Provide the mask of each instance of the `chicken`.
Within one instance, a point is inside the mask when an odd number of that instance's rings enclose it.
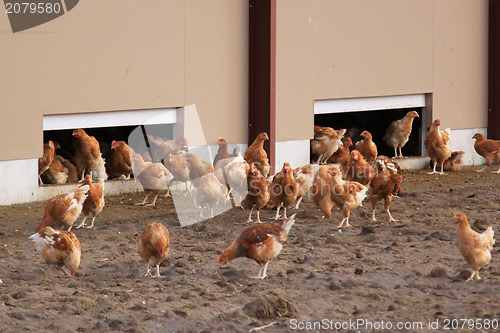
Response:
[[[387,129],[383,139],[387,144],[389,146],[393,148],[395,153],[394,157],[398,157],[397,148],[399,148],[399,157],[403,159],[402,151],[402,147],[406,144],[408,140],[412,130],[412,126],[414,118],[420,117],[416,111],[409,111],[403,118],[395,121],[391,123]]]
[[[343,213],[343,219],[337,228],[341,228],[345,224],[346,227],[351,228],[349,221],[350,212],[357,207],[360,206],[367,194],[367,187],[360,183],[355,181],[346,181],[342,179],[342,174],[338,168],[332,165],[328,170],[331,176],[330,197],[333,202]]]
[[[158,137],[156,138],[150,135],[148,137],[150,143],[155,143],[158,148],[158,152],[155,148],[155,154],[156,160],[166,159],[170,154],[176,154],[183,148],[187,146],[188,142],[185,137],[181,137],[171,140],[164,139]]]
[[[308,195],[313,185],[316,174],[320,167],[318,164],[307,164],[307,165],[294,169],[293,173],[296,180],[297,186],[297,199],[293,209],[298,209],[299,205],[304,196]]]
[[[388,172],[390,174],[399,174],[402,178],[402,171],[398,163],[388,157],[383,155],[379,155],[375,160],[372,165],[377,174]],[[394,188],[393,195],[400,195],[402,193],[400,183],[397,183]],[[404,180],[401,178],[401,182]]]
[[[330,173],[328,172],[329,166],[325,165],[319,167],[318,172],[316,173],[311,191],[312,193],[312,199],[313,203],[317,205],[320,209],[323,214],[322,218],[331,218],[331,211],[334,204],[331,198],[331,182],[332,178]]]
[[[280,216],[279,215],[280,208],[283,207],[284,211],[283,219],[287,218],[286,212],[288,207],[292,206],[296,202],[297,198],[297,184],[294,176],[293,171],[289,163],[285,162],[280,172],[273,176],[273,180],[271,184],[270,195],[270,200],[277,208],[275,219],[277,220]]]
[[[214,172],[214,168],[209,162],[205,160],[199,155],[191,153],[186,153],[185,158],[189,172],[189,177],[192,184],[196,187],[200,186],[198,184],[201,177],[207,174]]]
[[[213,163],[214,169],[218,169],[222,168],[227,164],[234,158],[238,156],[238,151],[237,147],[235,147],[232,154],[228,153],[227,141],[220,137],[217,143],[219,148],[217,153],[215,157],[214,158]]]
[[[184,182],[186,186],[185,195],[191,194],[190,186],[187,184],[190,180],[189,171],[186,160],[185,156],[186,152],[180,151],[176,154],[170,154],[164,162],[166,167],[170,171],[173,176],[173,181]]]
[[[53,161],[55,154],[55,147],[53,142],[52,141],[48,141],[48,143],[44,144],[43,147],[43,157],[38,159],[39,168],[38,171],[39,181],[42,186],[43,184],[41,176],[44,172],[48,170],[50,166]]]
[[[200,217],[202,216],[202,212],[204,207],[208,207],[211,213],[211,217],[214,218],[213,207],[218,205],[221,202],[226,203],[226,196],[222,193],[222,189],[221,184],[217,178],[213,173],[209,173],[201,177],[200,177],[194,192],[195,207],[196,205],[200,210]]]
[[[138,248],[138,253],[147,263],[147,269],[144,275],[145,276],[160,277],[159,267],[162,261],[166,258],[169,251],[170,243],[170,235],[167,227],[160,223],[150,223],[144,229]],[[155,256],[156,268],[156,275],[153,276],[150,271],[150,259]]]
[[[61,162],[61,163],[67,171],[67,176],[66,183],[74,183],[78,181],[78,173],[76,168],[75,165],[65,158],[61,156],[57,155],[56,154],[55,159],[56,160],[57,160]]]
[[[486,159],[486,164],[489,168],[493,163],[500,163],[500,140],[493,140],[489,139],[489,140],[485,139],[484,135],[480,133],[475,133],[473,137],[476,140],[474,146],[476,152],[480,155]],[[493,173],[500,173],[500,168],[495,172]],[[485,167],[482,169],[477,171],[479,172],[484,171]]]
[[[440,174],[444,174],[444,164],[445,160],[451,156],[450,143],[450,133],[448,128],[443,132],[439,131],[439,127],[441,123],[439,118],[433,121],[431,128],[425,139],[424,144],[427,151],[427,155],[431,158],[431,160],[434,165],[433,170],[430,174],[436,173],[436,162],[440,163],[441,167],[441,171]]]
[[[78,174],[80,178],[78,179],[83,180],[86,171],[91,172],[96,169],[101,161],[101,155],[99,143],[93,136],[89,136],[83,129],[75,129],[72,134],[75,138],[76,142],[75,150],[73,156],[73,162],[77,169]]]
[[[111,151],[109,155],[106,160],[105,169],[106,167],[106,172],[110,178],[130,179],[130,177],[133,172],[131,161],[130,157],[129,148],[125,141],[112,141],[111,146]]]
[[[78,269],[80,264],[81,254],[81,245],[74,233],[67,231],[55,230],[49,226],[45,226],[36,233],[29,237],[35,244],[36,251],[41,254],[45,261],[49,266],[52,265],[61,266],[62,268],[69,277],[73,277]]]
[[[370,164],[363,157],[359,151],[354,150],[350,152],[348,159],[341,165],[342,170],[345,180],[349,180],[356,181],[368,187],[375,174],[375,172]]]
[[[87,196],[89,189],[89,185],[83,185],[83,186],[76,188],[69,192],[64,194],[58,195],[49,200],[46,205],[45,208],[44,216],[41,223],[37,228],[37,232],[48,226],[55,228],[64,227],[62,226],[68,227],[68,231],[70,231],[75,221],[80,214],[83,208],[83,204]]]
[[[106,159],[102,158],[102,153],[101,155],[94,170],[91,171],[91,173],[92,179],[97,181],[102,180],[107,180],[108,178],[108,176],[106,172],[105,164],[105,160]]]
[[[251,145],[246,150],[244,155],[244,159],[250,166],[253,162],[256,167],[262,175],[266,178],[269,176],[270,167],[267,153],[266,152],[263,147],[265,141],[269,139],[268,134],[262,131],[257,137]]]
[[[328,160],[338,149],[342,144],[341,140],[346,131],[345,129],[337,130],[327,127],[314,126],[314,139],[310,140],[311,147],[311,151],[313,154],[318,156],[317,164],[326,164]]]
[[[134,178],[142,185],[145,195],[144,200],[140,203],[136,203],[136,205],[143,205],[156,207],[156,201],[159,194],[164,190],[168,190],[168,184],[173,179],[173,175],[168,171],[162,163],[144,162],[144,161],[141,155],[137,154],[130,148],[132,162],[134,173]],[[148,197],[153,193],[154,197],[152,204],[146,204]]]
[[[356,143],[356,150],[357,150],[361,153],[364,158],[368,163],[372,163],[378,155],[377,147],[375,143],[372,141],[372,137],[371,133],[367,131],[363,131],[360,135],[364,138]]]
[[[89,186],[89,190],[87,193],[87,197],[83,205],[82,212],[84,216],[83,221],[75,228],[78,229],[85,226],[85,222],[88,217],[92,215],[92,220],[91,225],[86,228],[93,228],[95,219],[102,210],[105,204],[104,193],[104,180],[100,180],[98,183],[94,184],[90,175],[86,175],[83,182],[83,186]]]
[[[277,256],[280,252],[283,246],[280,242],[286,241],[291,228],[295,221],[295,214],[279,224],[273,225],[254,225],[246,228],[239,236],[218,258],[218,264],[221,266],[225,265],[230,261],[239,257],[244,257],[255,260],[258,264],[262,266],[258,274],[255,278],[263,279],[267,277],[267,270],[270,259]]]
[[[52,161],[49,167],[41,176],[43,183],[50,184],[66,184],[68,177],[68,170],[58,158],[57,154]]]
[[[346,137],[344,136],[341,141],[343,143],[332,156],[328,159],[327,163],[331,163],[344,164],[347,159],[349,155],[350,151],[350,147],[352,144],[352,140],[350,137]]]
[[[457,212],[454,217],[458,221],[457,234],[457,245],[460,252],[470,266],[474,271],[467,280],[468,281],[472,280],[475,275],[477,280],[482,279],[479,275],[479,270],[491,261],[491,251],[495,241],[494,236],[494,232],[491,226],[486,229],[482,234],[478,233],[471,229],[465,213]]]
[[[240,205],[243,198],[248,192],[247,183],[247,177],[250,171],[250,167],[248,163],[241,157],[236,157],[228,164],[224,166],[223,170],[226,184],[229,188],[227,195],[229,199],[230,193],[233,193],[233,199],[236,207]],[[238,198],[236,198],[235,194],[238,194]]]
[[[399,189],[399,186],[402,182],[402,176],[396,173],[391,175],[389,172],[382,172],[372,179],[368,193],[369,198],[372,204],[372,220],[376,222],[375,214],[376,210],[376,206],[379,200],[383,199],[384,201],[385,209],[389,217],[389,222],[398,222],[392,216],[389,209],[392,199],[393,194],[395,191],[397,185]]]
[[[248,191],[245,199],[241,202],[241,206],[246,209],[250,209],[249,217],[248,218],[247,223],[253,222],[251,218],[252,213],[254,206],[257,211],[257,218],[256,223],[262,223],[260,219],[260,209],[266,205],[269,201],[270,197],[267,186],[266,178],[259,172],[254,162],[250,166],[250,171],[248,175],[247,181],[247,185]]]
[[[453,151],[448,159],[445,160],[443,168],[444,168],[444,171],[459,171],[461,170],[462,162],[462,158],[465,153],[464,151]],[[432,160],[428,163],[432,169],[434,166]]]

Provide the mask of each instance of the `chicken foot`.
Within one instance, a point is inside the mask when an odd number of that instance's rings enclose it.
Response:
[[[474,271],[471,275],[466,281],[469,281],[474,280],[474,276],[476,276],[476,280],[480,280],[482,279],[479,275],[479,271]]]
[[[350,229],[352,229],[352,227],[349,223],[349,216],[345,217],[344,217],[338,227],[339,228],[341,228],[344,224],[345,222],[345,226]]]
[[[267,270],[269,262],[268,260],[264,265],[259,271],[258,275],[256,276],[251,276],[251,278],[262,279],[263,279],[269,276],[265,273],[267,273]]]

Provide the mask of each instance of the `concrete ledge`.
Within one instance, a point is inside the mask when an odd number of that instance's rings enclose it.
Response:
[[[422,169],[429,168],[430,158],[426,156],[421,156],[423,157],[418,156],[420,157],[397,158],[391,158],[398,163],[401,168],[401,169],[405,170],[418,169]]]

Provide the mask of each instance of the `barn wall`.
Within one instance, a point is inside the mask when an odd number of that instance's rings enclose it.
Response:
[[[319,0],[309,1],[291,0],[278,3],[277,16],[277,124],[277,141],[308,139],[312,136],[313,115],[313,100],[356,97],[401,95],[423,93],[432,93],[433,117],[442,117],[443,125],[455,129],[487,127],[487,25],[488,1],[452,1],[417,0],[411,1],[387,0],[366,1],[358,0]]]
[[[70,12],[50,22],[26,31],[12,34],[7,15],[0,15],[1,74],[0,87],[0,109],[2,113],[2,129],[0,133],[0,160],[36,158],[42,156],[42,115],[48,114],[177,107],[196,103],[208,141],[216,141],[220,135],[227,136],[230,142],[246,143],[247,62],[248,1],[215,0],[207,2],[198,0],[103,1],[83,0]]]

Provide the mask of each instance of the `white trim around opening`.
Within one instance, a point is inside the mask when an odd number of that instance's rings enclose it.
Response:
[[[347,98],[320,100],[314,101],[314,114],[322,114],[348,112],[361,111],[371,111],[389,109],[409,108],[418,107],[426,107],[425,98],[425,94],[411,94],[409,95],[381,96],[373,97]]]

